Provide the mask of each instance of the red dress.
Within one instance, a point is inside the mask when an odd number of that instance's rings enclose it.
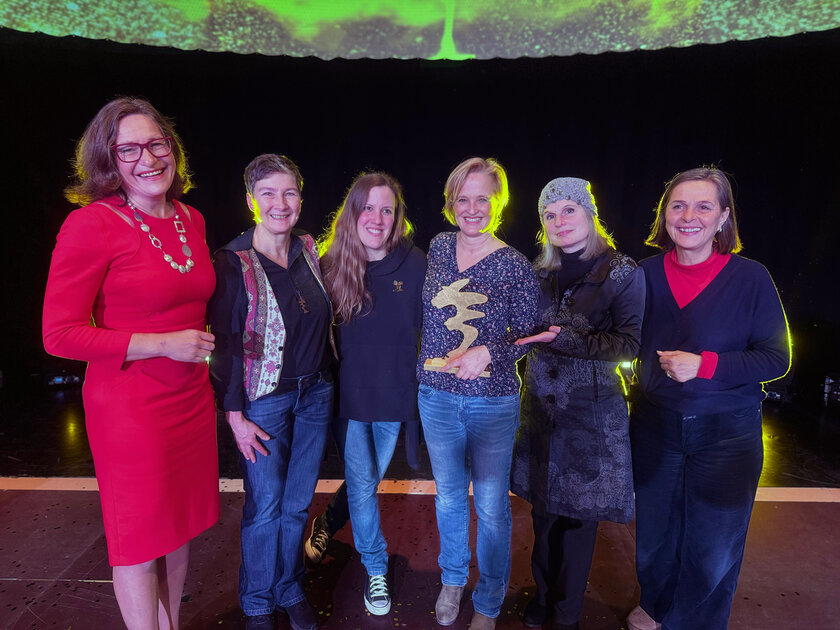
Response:
[[[195,264],[191,272],[183,274],[168,265],[118,196],[104,200],[113,210],[98,202],[72,212],[63,224],[53,254],[44,302],[43,329],[45,348],[52,354],[88,362],[83,394],[87,430],[99,486],[110,565],[140,564],[172,552],[215,523],[219,515],[218,467],[214,402],[206,362],[190,363],[158,358],[124,362],[130,338],[133,332],[156,333],[205,328],[206,304],[214,289],[215,278],[204,236],[204,218],[194,209],[176,202]],[[173,220],[144,216],[144,221],[177,263],[185,262]]]

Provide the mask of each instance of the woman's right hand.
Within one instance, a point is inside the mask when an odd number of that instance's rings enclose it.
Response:
[[[231,429],[236,443],[239,450],[246,459],[252,463],[256,463],[256,455],[255,451],[267,457],[269,453],[260,440],[266,441],[272,438],[255,423],[247,419],[241,411],[227,411],[226,416],[227,421]]]
[[[680,383],[684,383],[697,377],[702,360],[702,355],[681,351],[661,351],[657,350],[661,369],[665,372],[667,378]]]
[[[129,361],[159,357],[166,357],[176,361],[197,363],[207,359],[215,347],[213,334],[205,331],[194,329],[187,329],[166,333],[134,333],[131,338],[125,360]]]
[[[480,346],[474,346],[459,354],[450,358],[441,369],[441,371],[452,373],[457,379],[464,380],[475,380],[482,374],[491,362],[491,356],[489,350],[485,345]]]
[[[515,345],[524,345],[532,343],[549,343],[555,340],[562,328],[558,326],[550,326],[548,330],[542,332],[528,337],[521,338],[515,341]]]
[[[175,361],[192,362],[200,362],[207,358],[215,347],[214,340],[214,335],[208,332],[194,329],[189,329],[163,334],[161,345],[165,356]]]

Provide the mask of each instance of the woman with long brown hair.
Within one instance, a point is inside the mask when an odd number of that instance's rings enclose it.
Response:
[[[344,523],[342,502],[346,500],[352,522],[354,542],[369,576],[364,591],[365,608],[374,615],[388,614],[391,604],[387,578],[388,557],[381,527],[376,492],[392,457],[402,422],[407,424],[407,444],[416,444],[418,431],[416,407],[405,402],[416,400],[417,384],[415,369],[422,316],[421,292],[426,270],[426,255],[413,245],[410,237],[413,230],[405,215],[405,205],[400,184],[388,174],[376,172],[357,175],[321,242],[323,277],[336,314],[339,358],[339,403],[337,439],[345,461],[346,490],[340,488],[326,512],[315,520],[306,548],[308,557],[319,560],[330,538]]]

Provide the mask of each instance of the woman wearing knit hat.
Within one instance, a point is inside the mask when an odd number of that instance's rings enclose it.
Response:
[[[523,622],[528,627],[540,627],[552,616],[554,630],[577,630],[599,521],[606,520],[624,523],[633,518],[633,493],[627,405],[617,363],[634,359],[639,349],[645,290],[643,273],[633,260],[616,249],[599,216],[589,181],[565,176],[548,182],[539,197],[541,255],[534,262],[541,288],[539,311],[544,332],[519,340],[518,344],[530,344],[521,407],[521,424],[515,445],[511,484],[511,491],[531,502],[535,542],[532,551],[532,570],[538,592],[524,611]]]

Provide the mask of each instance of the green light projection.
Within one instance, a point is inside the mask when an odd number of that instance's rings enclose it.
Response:
[[[4,0],[0,5],[0,27],[59,36],[75,35],[87,38],[189,49],[275,55],[357,58],[411,58],[444,59],[537,57],[646,49],[781,36],[840,27],[840,0],[758,0],[748,3],[737,0],[195,0]]]

